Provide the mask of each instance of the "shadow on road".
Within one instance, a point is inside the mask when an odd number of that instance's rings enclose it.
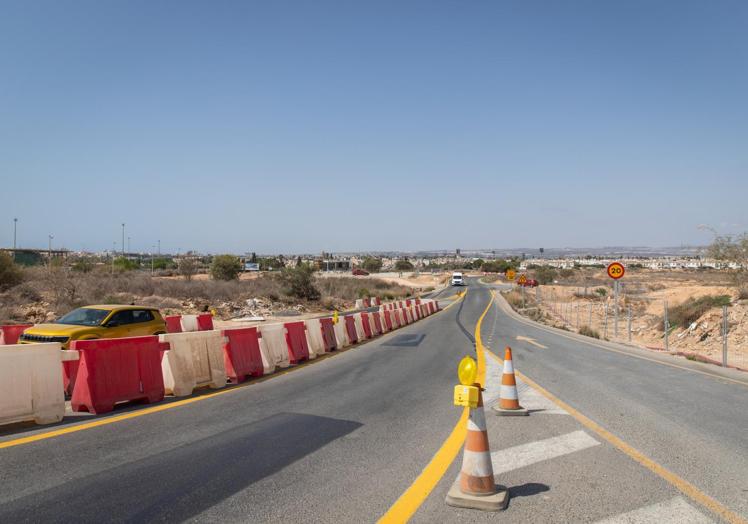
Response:
[[[75,479],[75,464],[70,464],[72,479],[68,482],[3,504],[0,508],[0,522],[98,522],[111,519],[134,522],[157,521],[184,521],[210,508],[254,483],[277,472],[329,443],[354,431],[363,425],[357,422],[296,413],[282,413],[223,432],[132,462],[119,465],[95,474]],[[105,460],[109,452],[92,444],[89,449]]]
[[[550,487],[548,485],[540,483],[527,483],[517,486],[509,487],[510,498],[523,497],[533,496],[550,490]]]

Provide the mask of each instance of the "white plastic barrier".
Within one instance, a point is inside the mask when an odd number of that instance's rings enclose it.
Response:
[[[368,320],[370,331],[371,335],[372,333],[372,338],[376,336],[377,336],[378,333],[374,319],[374,313],[373,312],[368,314]]]
[[[268,351],[265,346],[265,342],[261,336],[261,331],[259,341],[261,355],[263,366],[263,375],[268,375],[274,373],[276,368],[274,361],[268,353]]]
[[[363,299],[357,299],[355,302],[355,309],[362,309],[365,307]]]
[[[334,329],[336,337],[338,348],[343,348],[349,346],[351,343],[348,337],[344,317],[340,316],[338,320],[337,324],[334,324]]]
[[[314,358],[318,355],[321,355],[325,353],[325,347],[324,340],[322,336],[321,324],[319,319],[309,319],[305,321],[306,327],[307,339],[309,344],[310,358]]]
[[[61,361],[66,360],[78,360],[78,351],[61,351],[59,343],[40,343],[38,344],[8,345],[0,347],[0,424],[4,424],[32,420],[39,424],[47,424],[61,421],[65,412],[65,403]]]
[[[367,339],[363,326],[363,322],[361,313],[353,314],[356,332],[359,343]]]
[[[162,363],[165,390],[178,397],[190,395],[196,387],[208,386],[214,389],[222,388],[226,386],[227,379],[222,348],[225,338],[216,330],[166,334],[159,335],[160,342],[169,342],[170,348],[165,354]]]
[[[284,324],[271,324],[261,326],[260,331],[269,362],[276,367],[285,368],[290,366],[288,346],[286,340],[286,334]]]
[[[197,315],[182,315],[180,320],[183,333],[184,332],[195,332],[199,331],[199,328],[197,320]]]

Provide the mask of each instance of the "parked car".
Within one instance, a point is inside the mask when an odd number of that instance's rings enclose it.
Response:
[[[368,271],[358,268],[356,268],[352,270],[352,274],[355,276],[368,276],[370,273]]]
[[[451,278],[451,285],[454,286],[464,286],[465,284],[464,278],[462,273],[458,272],[454,272]]]
[[[18,340],[22,344],[45,342],[60,342],[65,350],[73,340],[86,340],[104,338],[118,338],[161,334],[166,333],[165,322],[158,309],[150,307],[130,305],[92,305],[79,308],[70,312],[54,322],[36,325],[25,330]]]
[[[527,279],[524,283],[520,283],[519,285],[525,287],[537,287],[539,284],[537,280],[533,279]]]

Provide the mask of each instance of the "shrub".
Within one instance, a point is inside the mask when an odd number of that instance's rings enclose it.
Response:
[[[23,274],[19,266],[15,263],[10,255],[4,252],[0,252],[0,291],[9,289],[19,284],[23,281]]]
[[[412,270],[414,267],[412,263],[410,261],[406,260],[398,260],[395,265],[395,269],[398,271],[405,271]]]
[[[740,288],[738,292],[738,299],[740,300],[744,300],[748,299],[748,288]]]
[[[363,269],[371,273],[380,271],[382,267],[382,260],[378,258],[372,257],[367,257],[363,262],[361,266]]]
[[[544,266],[539,268],[534,271],[534,276],[537,281],[542,285],[546,285],[551,283],[555,280],[557,276],[557,271],[553,268]]]
[[[601,297],[605,297],[607,294],[607,289],[605,288],[598,288],[596,289],[595,290],[595,294],[596,293]]]
[[[218,255],[214,257],[210,269],[210,273],[213,279],[217,280],[228,281],[238,279],[238,276],[242,268],[239,258],[232,255],[225,254],[227,255]]]
[[[186,281],[191,281],[193,276],[197,272],[198,266],[197,262],[191,258],[181,258],[178,263],[178,269],[181,276],[183,276]],[[225,280],[231,280],[234,278],[224,279]]]
[[[138,261],[128,259],[124,257],[120,257],[115,259],[113,263],[115,269],[122,271],[130,271],[138,269],[140,265]]]
[[[695,299],[691,298],[680,304],[671,308],[668,312],[668,319],[671,325],[686,328],[689,326],[712,308],[730,305],[731,299],[729,295],[707,295]]]
[[[87,273],[93,270],[94,264],[90,257],[81,257],[76,260],[71,266],[72,270],[78,272],[83,273]]]
[[[160,270],[173,269],[177,266],[173,259],[161,257],[153,259],[153,266],[154,270]]]
[[[358,297],[360,298],[364,298],[371,297],[371,295],[370,291],[366,288],[360,288],[357,292]]]
[[[579,334],[593,338],[600,339],[600,336],[598,332],[586,325],[582,325],[579,329]]]
[[[284,286],[284,292],[291,297],[310,300],[318,300],[321,295],[318,289],[314,285],[313,270],[309,265],[303,264],[301,266],[290,268],[284,268],[281,273],[280,279]]]

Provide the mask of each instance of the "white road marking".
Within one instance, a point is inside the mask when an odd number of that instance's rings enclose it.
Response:
[[[540,462],[558,457],[599,445],[601,443],[582,430],[578,430],[570,433],[493,452],[491,456],[495,475],[507,472]]]
[[[690,505],[684,498],[679,496],[672,499],[637,509],[598,521],[597,524],[663,524],[667,523],[680,524],[705,524],[715,522]]]
[[[543,349],[547,349],[547,346],[541,344],[537,342],[533,339],[525,336],[518,336],[517,335],[516,340],[520,341],[524,341],[529,343],[539,348]]]

